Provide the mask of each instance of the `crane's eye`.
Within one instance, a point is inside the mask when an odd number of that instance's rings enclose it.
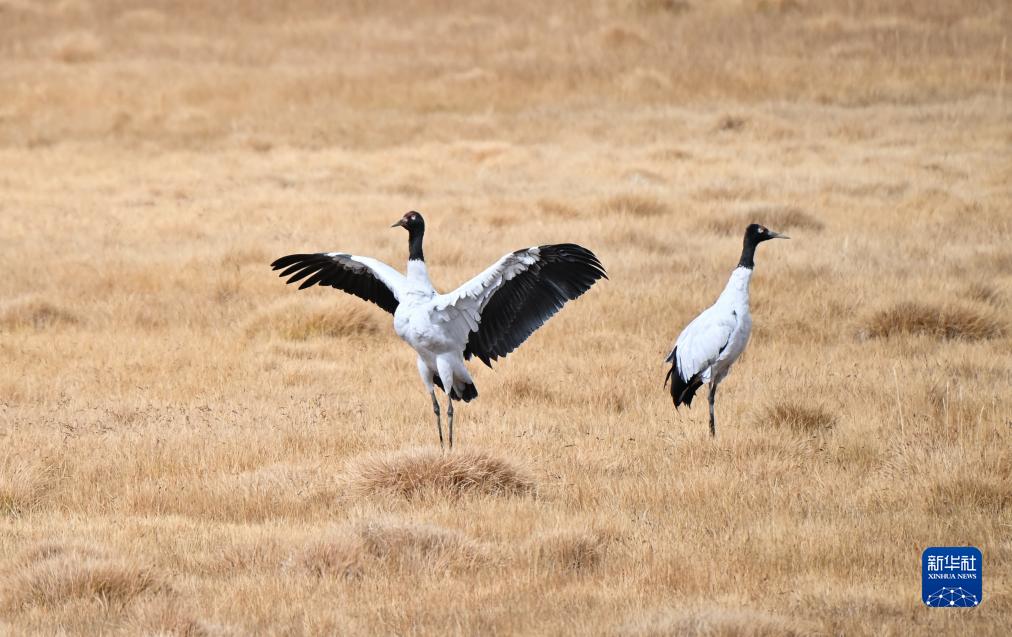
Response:
[[[759,233],[763,233],[765,232],[765,228],[760,227],[758,230]]]

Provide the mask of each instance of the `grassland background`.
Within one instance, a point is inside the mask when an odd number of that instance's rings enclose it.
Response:
[[[1003,1],[605,0],[590,2],[172,2],[0,0],[0,474],[0,633],[135,634],[879,634],[1001,634],[1012,622],[1012,211],[1010,7]],[[456,457],[442,458],[411,352],[393,335],[388,314],[328,289],[295,293],[268,271],[271,259],[295,251],[341,248],[403,266],[405,236],[386,227],[410,208],[428,216],[427,255],[436,285],[450,289],[510,249],[569,240],[595,249],[612,276],[561,313],[494,371],[472,366],[482,398],[458,411]],[[754,342],[720,392],[716,441],[707,436],[705,408],[676,413],[662,389],[663,357],[680,328],[717,295],[737,257],[742,227],[758,219],[794,238],[760,247],[753,282]],[[919,603],[919,554],[927,545],[979,545],[985,556],[985,602],[970,612],[927,610]],[[425,487],[448,470],[512,481],[510,489]],[[376,486],[399,469],[422,485],[406,495]]]

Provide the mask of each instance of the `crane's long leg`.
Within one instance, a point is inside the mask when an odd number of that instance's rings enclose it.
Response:
[[[437,422],[437,427],[441,448],[444,448],[444,442],[440,417],[440,408],[434,389],[430,393],[432,401],[433,409]],[[452,423],[451,425],[451,447],[452,445]]]
[[[447,409],[448,416],[449,438],[449,446],[451,450],[453,447],[453,442],[454,438],[453,433],[453,428],[454,412],[452,398],[448,397],[448,411]]]
[[[710,429],[711,437],[715,437],[715,417],[714,410],[715,396],[717,388],[717,383],[711,382],[708,394],[709,411],[710,421]]]

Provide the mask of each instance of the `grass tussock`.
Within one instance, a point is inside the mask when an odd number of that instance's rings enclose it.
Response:
[[[81,64],[95,61],[103,51],[103,43],[101,38],[91,31],[76,31],[59,36],[50,43],[51,54],[54,59],[67,64]]]
[[[969,284],[966,289],[964,294],[966,298],[979,303],[989,304],[995,307],[1003,307],[1005,298],[997,287],[980,281],[974,281]]]
[[[533,540],[531,549],[538,564],[551,570],[574,573],[585,572],[599,565],[605,557],[609,543],[609,538],[598,532],[583,530],[566,530],[549,533]]]
[[[949,306],[932,306],[915,302],[901,302],[889,308],[882,310],[871,316],[866,325],[869,335],[874,338],[886,338],[899,335],[923,335],[943,339],[981,340],[999,337],[1005,334],[1006,328],[1000,320],[991,314],[965,307]]]
[[[487,555],[483,547],[458,531],[430,524],[391,519],[369,521],[331,531],[327,537],[311,542],[294,554],[285,565],[321,577],[348,579],[357,579],[376,571],[410,573],[439,573],[448,570],[467,569],[486,561]]]
[[[359,538],[344,528],[332,533],[327,537],[312,542],[295,553],[286,564],[286,567],[306,572],[318,577],[345,579],[357,579],[364,574],[366,557],[363,545]]]
[[[65,546],[45,544],[30,551],[0,578],[0,598],[7,607],[11,609],[28,606],[51,606],[75,599],[100,601],[105,604],[128,602],[143,593],[168,590],[165,580],[151,568],[139,563],[112,556],[101,548],[76,545]]]
[[[714,128],[715,131],[720,132],[738,132],[744,130],[748,123],[748,119],[740,116],[727,114],[719,118]]]
[[[766,408],[759,418],[759,423],[774,429],[793,431],[799,433],[810,434],[826,432],[834,427],[836,423],[836,417],[824,407],[792,402],[779,402]]]
[[[537,207],[541,214],[560,219],[574,219],[580,216],[579,210],[574,206],[559,200],[549,199],[542,199],[537,203]]]
[[[463,566],[467,567],[482,560],[484,553],[481,547],[461,532],[434,525],[393,520],[365,522],[357,531],[367,554],[388,563],[393,563],[414,570],[419,567],[429,568]]]
[[[535,481],[527,471],[510,461],[474,449],[463,449],[445,453],[435,448],[410,450],[366,457],[353,464],[347,473],[351,489],[360,495],[395,494],[406,497],[433,492],[452,494],[475,493],[502,496],[528,495],[535,490]]]
[[[247,336],[251,338],[270,336],[292,341],[302,341],[318,338],[343,338],[376,334],[379,330],[378,324],[370,309],[363,306],[355,300],[337,303],[313,299],[299,298],[288,300],[262,311],[249,320],[245,329]]]
[[[624,0],[624,6],[631,10],[648,15],[660,14],[679,15],[688,12],[692,7],[691,3],[687,0]]]
[[[0,459],[0,517],[8,516],[17,517],[36,509],[41,505],[48,487],[49,478],[45,469],[36,464],[11,456]]]
[[[689,608],[673,609],[629,621],[619,630],[619,634],[631,637],[658,637],[674,635],[681,637],[800,637],[819,633],[813,626],[783,617],[745,608],[708,607],[703,604]]]
[[[1008,250],[1008,246],[1004,245],[994,251],[983,250],[979,251],[975,259],[977,267],[984,272],[990,275],[995,274],[1008,274],[1012,273],[1012,250]]]
[[[1012,487],[1007,476],[1004,480],[965,476],[952,478],[942,478],[932,486],[927,508],[933,513],[941,515],[953,515],[972,510],[983,515],[1003,516],[1012,511]]]
[[[175,597],[158,596],[137,601],[131,609],[130,615],[125,624],[126,633],[138,635],[156,635],[166,637],[222,637],[242,634],[225,626],[216,625],[199,619],[183,601]]]
[[[669,206],[659,199],[640,195],[625,194],[612,197],[608,199],[600,205],[601,214],[611,214],[626,215],[638,218],[646,218],[655,217],[667,214],[670,210]]]
[[[78,317],[72,312],[54,303],[38,297],[29,298],[12,301],[0,306],[0,329],[8,330],[25,329],[33,329],[40,330],[60,326],[74,325],[79,322]]]

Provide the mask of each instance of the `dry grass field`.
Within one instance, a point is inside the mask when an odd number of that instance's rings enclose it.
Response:
[[[543,4],[506,1],[0,0],[0,508],[0,634],[323,635],[812,635],[1006,634],[1012,622],[1012,49],[1012,10],[1004,0],[602,0]],[[611,276],[564,310],[493,371],[472,364],[481,398],[457,411],[457,449],[443,456],[411,351],[393,335],[389,314],[331,289],[296,292],[271,273],[268,262],[288,252],[342,249],[404,266],[406,235],[388,227],[410,208],[427,214],[429,267],[438,286],[452,288],[509,250],[571,240],[595,250]],[[718,396],[718,438],[708,437],[705,401],[677,414],[663,388],[664,357],[679,330],[718,295],[739,254],[743,226],[755,219],[793,238],[760,246],[753,285],[754,339]],[[920,602],[920,553],[928,545],[980,546],[985,558],[984,604],[971,610],[927,610]]]

